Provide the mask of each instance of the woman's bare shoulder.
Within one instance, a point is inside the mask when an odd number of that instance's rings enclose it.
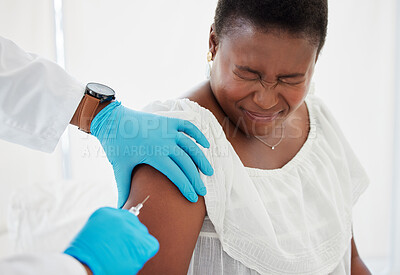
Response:
[[[140,274],[186,274],[190,261],[204,218],[206,212],[205,208],[204,197],[199,197],[198,203],[192,203],[186,200],[175,185],[164,175],[149,165],[140,165],[134,169],[130,195],[124,207],[126,209],[136,205],[149,195],[151,196],[146,202],[141,211],[139,217],[140,221],[147,227],[150,233],[157,238],[160,244],[160,249],[156,256],[149,261],[140,272]]]

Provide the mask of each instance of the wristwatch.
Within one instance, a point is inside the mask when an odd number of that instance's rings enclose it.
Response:
[[[104,107],[113,100],[115,99],[115,91],[111,88],[105,85],[98,83],[87,83],[84,96],[77,110],[78,118],[78,125],[79,129],[87,133],[90,133],[90,126],[93,119],[96,114],[96,110],[103,105]]]

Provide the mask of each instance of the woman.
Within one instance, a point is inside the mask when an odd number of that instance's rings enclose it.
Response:
[[[208,193],[193,206],[179,197],[179,191],[167,183],[168,179],[151,167],[142,166],[134,170],[130,197],[125,207],[129,208],[150,194],[150,198],[141,212],[140,219],[160,242],[160,252],[144,266],[140,274],[370,274],[359,257],[352,236],[351,208],[368,184],[368,178],[329,111],[320,99],[309,93],[314,67],[325,40],[327,25],[327,2],[323,0],[300,1],[296,0],[219,0],[209,37],[209,58],[213,63],[209,81],[195,88],[187,99],[171,100],[163,103],[157,102],[148,106],[147,111],[174,117],[189,119],[201,129],[211,143],[211,149],[205,153],[215,170],[214,176],[204,179]],[[186,151],[194,145],[187,144]]]

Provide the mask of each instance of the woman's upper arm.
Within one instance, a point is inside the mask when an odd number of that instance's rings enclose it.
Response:
[[[370,275],[371,273],[367,267],[361,259],[358,253],[357,248],[355,244],[354,237],[351,240],[351,274],[356,275]]]
[[[136,205],[142,201],[149,195],[151,196],[146,202],[141,210],[139,217],[140,221],[147,227],[150,233],[157,238],[160,244],[160,251],[148,262],[138,274],[187,274],[187,272],[191,258],[204,218],[206,212],[204,198],[199,196],[198,203],[192,203],[186,200],[173,183],[164,175],[152,167],[147,165],[141,165],[135,168],[133,175],[130,195],[124,207],[126,209]]]

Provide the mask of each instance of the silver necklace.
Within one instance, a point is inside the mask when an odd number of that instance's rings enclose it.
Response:
[[[275,147],[279,145],[283,139],[283,129],[282,132],[280,140],[275,145],[271,145],[266,142],[259,137],[257,136],[253,136],[256,138],[261,142],[269,147],[273,150],[275,149]]]

